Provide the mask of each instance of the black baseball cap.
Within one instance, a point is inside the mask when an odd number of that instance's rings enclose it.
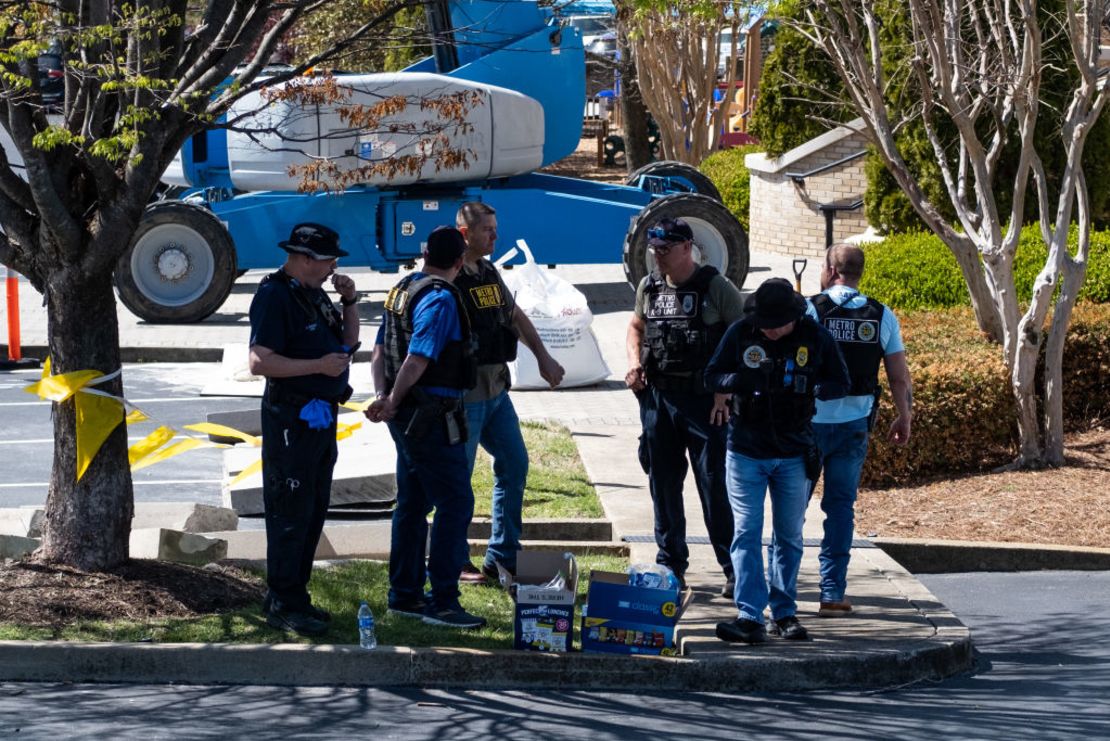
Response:
[[[753,315],[756,327],[760,329],[772,329],[784,326],[799,319],[805,314],[806,306],[805,299],[796,292],[788,280],[781,278],[772,278],[763,282],[748,300],[744,310]]]
[[[339,235],[333,230],[325,226],[314,223],[303,223],[295,226],[292,231],[288,240],[279,242],[279,247],[290,253],[304,254],[316,260],[329,260],[348,256],[349,253],[339,248]]]
[[[445,269],[453,266],[466,250],[466,241],[460,230],[454,227],[444,225],[436,228],[429,234],[424,251],[425,257],[432,266]]]
[[[693,240],[693,233],[689,225],[680,218],[673,219],[663,218],[647,231],[648,245],[652,247],[672,243],[679,243]]]

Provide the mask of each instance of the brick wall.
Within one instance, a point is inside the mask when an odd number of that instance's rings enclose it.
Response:
[[[751,171],[750,224],[749,240],[753,250],[772,252],[793,256],[822,257],[825,246],[825,216],[817,207],[822,204],[847,204],[862,198],[866,185],[863,157],[806,179],[804,188],[797,185],[785,174],[789,172],[805,173],[861,151],[866,147],[864,138],[856,132],[836,142],[791,164],[778,172]],[[861,208],[855,211],[837,212],[834,222],[834,241],[863,232],[868,226]]]

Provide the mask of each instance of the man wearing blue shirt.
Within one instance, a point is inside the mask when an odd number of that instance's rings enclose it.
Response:
[[[859,293],[858,287],[864,266],[864,252],[853,245],[841,243],[828,248],[821,276],[822,293],[811,298],[809,311],[836,339],[849,370],[851,387],[846,398],[826,401],[817,400],[813,428],[824,474],[824,489],[821,506],[825,514],[824,533],[820,553],[820,617],[838,617],[850,613],[851,605],[845,596],[846,577],[854,531],[854,504],[878,399],[878,372],[880,360],[885,367],[897,415],[888,432],[888,440],[904,446],[910,438],[912,411],[912,386],[898,320],[889,308]]]
[[[465,240],[457,229],[440,226],[428,236],[422,269],[401,280],[386,297],[384,317],[373,354],[372,375],[378,398],[365,413],[374,422],[387,422],[397,450],[397,501],[392,520],[389,609],[392,614],[422,618],[425,623],[457,628],[476,628],[486,624],[484,619],[466,612],[459,603],[459,574],[466,555],[467,529],[473,513],[474,499],[466,450],[467,428],[462,399],[477,380],[473,338],[461,296],[452,283],[462,265]],[[429,542],[427,517],[435,509]],[[430,582],[430,592],[425,596],[424,584]]]

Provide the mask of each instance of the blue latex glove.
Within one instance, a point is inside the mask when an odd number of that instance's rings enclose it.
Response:
[[[333,415],[330,404],[320,399],[313,399],[304,406],[300,412],[299,417],[308,424],[309,428],[315,430],[327,429],[331,424],[333,420]]]

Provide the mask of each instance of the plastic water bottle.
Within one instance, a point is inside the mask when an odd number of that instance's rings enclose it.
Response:
[[[362,601],[358,613],[358,619],[359,639],[361,648],[371,650],[377,647],[374,619],[372,612],[366,601]]]

